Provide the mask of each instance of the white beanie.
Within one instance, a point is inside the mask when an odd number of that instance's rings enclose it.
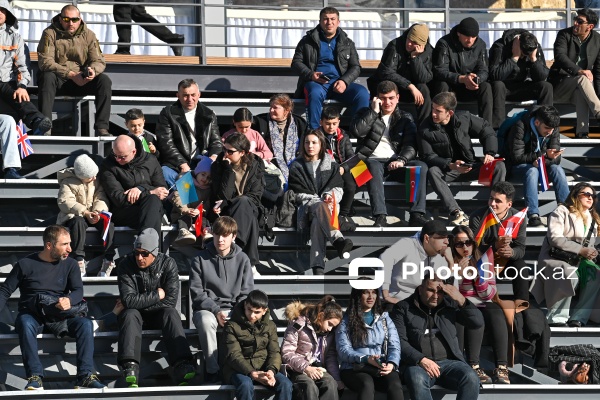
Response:
[[[74,166],[74,172],[76,176],[80,179],[88,179],[96,176],[99,170],[97,164],[86,154],[82,154],[75,159]]]

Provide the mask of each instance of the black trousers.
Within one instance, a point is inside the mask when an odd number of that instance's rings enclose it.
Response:
[[[226,215],[232,217],[236,222],[238,226],[238,231],[236,237],[236,243],[241,247],[243,252],[248,256],[253,267],[259,263],[258,240],[259,233],[258,218],[258,209],[254,203],[245,195],[234,198],[227,208],[223,210],[222,215]]]
[[[155,195],[148,195],[143,197],[135,203],[129,206],[123,207],[114,207],[113,211],[112,220],[116,226],[128,226],[139,230],[140,232],[147,228],[154,228],[160,236],[161,228],[162,216],[164,212],[161,200]]]
[[[113,7],[113,14],[115,22],[120,23],[127,23],[131,24],[132,20],[140,24],[141,27],[162,41],[167,42],[175,36],[167,27],[159,25],[144,25],[144,23],[161,23],[149,14],[148,14],[144,6],[140,5],[126,5],[128,4],[119,5],[115,4]],[[131,39],[131,25],[116,25],[116,29],[119,43],[127,43],[118,45],[117,51],[129,51]],[[144,0],[114,0],[118,2],[141,2]]]
[[[466,89],[465,85],[461,84],[455,85],[450,85],[446,82],[442,81],[432,81],[432,87],[433,97],[440,92],[454,92],[458,101],[472,101],[474,97],[476,97],[478,106],[478,115],[487,121],[491,124],[493,123],[492,119],[493,111],[493,98],[492,87],[489,82],[484,82],[479,85],[479,89],[477,91],[473,91]]]
[[[356,182],[353,176],[350,171],[346,171],[342,176],[343,182],[343,195],[341,200],[339,204],[339,216],[349,216],[351,212],[352,205],[357,188]]]
[[[366,373],[346,369],[340,371],[342,382],[351,390],[357,394],[357,400],[373,400],[375,397],[375,391],[386,393],[388,400],[403,400],[403,390],[399,374],[394,371],[387,375],[379,377],[373,377]]]
[[[17,88],[17,81],[12,81],[8,82],[0,82],[0,97],[6,105],[8,105],[17,115],[20,120],[21,118],[26,125],[31,128],[31,124],[34,119],[43,117],[44,115],[40,113],[33,103],[29,101],[18,102],[13,98],[14,92]],[[5,114],[13,114],[7,110],[1,112]]]
[[[95,95],[96,118],[94,126],[95,129],[108,129],[111,109],[112,82],[108,76],[103,73],[98,75],[90,82],[83,86],[79,86],[70,79],[63,79],[53,72],[39,72],[38,75],[38,103],[40,110],[46,117],[51,118],[54,102],[54,98],[61,95],[78,96]]]
[[[86,229],[90,226],[94,226],[102,235],[103,231],[103,222],[101,221],[95,224],[90,224],[86,218],[81,216],[76,216],[62,224],[70,230],[71,244],[74,256],[81,259],[85,259],[85,250],[84,250],[86,234]],[[115,250],[113,245],[114,229],[114,225],[112,221],[109,225],[105,249],[104,259],[112,261],[115,255]]]
[[[142,326],[152,329],[161,329],[163,338],[166,345],[168,356],[168,362],[172,366],[181,361],[187,360],[191,360],[192,356],[185,334],[182,324],[179,312],[174,308],[164,308],[156,310],[150,311],[145,311],[134,309],[127,309],[122,311],[119,315],[119,327],[118,362],[121,365],[129,361],[141,362]]]
[[[529,301],[529,282],[527,279],[529,276],[524,259],[519,259],[517,260],[510,260],[502,272],[497,277],[501,279],[510,279],[512,283],[514,298],[516,300],[524,300]]]
[[[418,129],[420,125],[431,113],[431,95],[429,85],[424,83],[418,83],[420,84],[415,84],[416,88],[422,93],[424,100],[423,104],[420,106],[415,105],[416,109],[416,120],[415,122]],[[405,103],[409,103],[414,104],[414,98],[410,90],[399,89],[400,102]]]
[[[501,81],[496,81],[492,83],[493,99],[493,128],[497,130],[506,117],[506,100],[513,101],[536,100],[538,105],[553,105],[553,87],[551,83],[545,81],[541,82],[510,82],[506,83]]]

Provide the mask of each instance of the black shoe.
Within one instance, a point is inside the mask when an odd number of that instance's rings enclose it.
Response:
[[[184,361],[175,366],[173,370],[173,376],[176,384],[182,386],[187,385],[189,380],[191,380],[196,374],[196,369],[189,361]]]
[[[569,320],[567,323],[567,324],[569,327],[573,327],[580,328],[584,326],[580,321],[576,320]]]
[[[205,374],[204,381],[205,384],[218,384],[222,381],[221,380],[219,372],[215,373],[210,373],[206,372]]]
[[[16,168],[9,167],[4,170],[4,178],[7,179],[25,179],[25,177],[21,176],[18,172]]]
[[[381,214],[376,216],[375,222],[373,226],[376,227],[386,227],[387,225],[387,215],[383,214]]]
[[[139,364],[136,362],[128,362],[123,365],[123,373],[125,380],[130,387],[134,388],[138,387],[139,383]]]
[[[44,116],[40,113],[41,116],[36,118],[32,121],[31,127],[32,131],[32,135],[45,135],[52,127],[52,122],[50,118]]]
[[[567,323],[549,323],[549,326],[552,327],[568,327]]]
[[[354,222],[352,218],[344,215],[339,215],[339,218],[338,218],[340,230],[342,232],[353,232],[355,231],[357,226],[355,222]]]
[[[319,266],[312,268],[313,275],[324,275],[324,268]]]
[[[410,213],[409,226],[414,227],[421,227],[430,220],[426,218],[424,214],[417,212],[412,212],[414,213]]]
[[[172,38],[167,41],[167,43],[172,44],[184,44],[185,39],[184,35],[174,34]],[[183,54],[183,46],[171,46],[171,50],[172,49],[175,56],[182,56]]]
[[[537,214],[532,214],[530,218],[529,216],[528,223],[528,225],[531,227],[538,227],[543,225],[542,221],[539,215]]]
[[[130,50],[121,49],[117,49],[117,51],[113,54],[118,55],[131,55]]]
[[[113,136],[107,129],[101,128],[95,130],[95,136],[100,137],[109,137]]]
[[[341,238],[339,238],[334,241],[333,246],[336,250],[338,254],[339,258],[346,259],[350,257],[349,251],[352,250],[353,246],[353,242],[349,239]]]
[[[576,133],[575,136],[576,139],[589,139],[589,133],[585,132],[581,132],[583,133]]]

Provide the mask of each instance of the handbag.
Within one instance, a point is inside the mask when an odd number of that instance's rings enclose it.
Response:
[[[569,265],[576,266],[579,264],[580,258],[579,254],[572,252],[566,251],[556,247],[551,247],[549,253],[550,257],[562,261],[567,262]],[[582,247],[586,247],[589,243],[592,233],[595,227],[595,220],[592,220],[591,225],[586,237],[582,243]]]

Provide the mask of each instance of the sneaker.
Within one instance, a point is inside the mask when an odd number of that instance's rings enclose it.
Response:
[[[35,375],[28,378],[28,382],[25,387],[24,390],[43,390],[43,385],[42,380],[40,376]]]
[[[167,39],[167,43],[172,44],[184,44],[185,39],[184,35],[176,34],[174,34],[172,38],[168,40]],[[183,54],[183,46],[171,46],[171,50],[172,49],[175,56],[182,56]]]
[[[487,375],[483,369],[478,365],[472,365],[473,370],[475,371],[480,381],[480,384],[490,384],[493,382],[492,381],[491,377]]]
[[[466,215],[462,210],[459,209],[452,212],[449,217],[449,221],[452,226],[468,226],[469,224],[469,219]]]
[[[317,276],[318,275],[324,275],[324,268],[320,266],[315,266],[317,267],[312,267],[312,269],[313,275]]]
[[[357,226],[356,224],[351,217],[343,215],[339,215],[338,219],[341,233],[342,232],[353,232],[355,231]]]
[[[77,385],[76,383],[75,389],[85,388],[94,389],[102,389],[106,387],[98,378],[95,374],[92,374],[87,376],[82,379],[78,380]]]
[[[189,362],[185,361],[175,366],[173,370],[173,377],[176,384],[182,386],[187,385],[189,380],[195,377],[196,373],[196,368]]]
[[[179,232],[178,236],[173,243],[175,245],[179,246],[192,245],[196,243],[196,236],[189,231],[189,230],[181,228]]]
[[[424,214],[417,212],[412,212],[414,213],[410,213],[409,226],[414,227],[422,227],[425,223],[429,221],[430,220],[426,218]]]
[[[498,366],[494,371],[493,376],[493,382],[496,384],[510,384],[509,375],[509,371],[506,366],[502,365]]]
[[[118,49],[117,50],[114,54],[119,55],[131,55],[130,50]]]
[[[579,132],[581,133],[576,133],[575,136],[576,139],[589,139],[589,133],[585,132]]]
[[[543,223],[539,215],[537,214],[532,214],[528,219],[528,226],[533,227],[538,227],[543,225]]]
[[[31,125],[32,131],[32,135],[46,135],[46,134],[52,127],[52,122],[49,117],[42,116],[38,117],[33,120]]]
[[[102,265],[100,272],[98,274],[99,277],[105,277],[110,276],[112,271],[116,266],[115,262],[111,260],[104,259]]]
[[[81,277],[85,277],[86,275],[86,261],[84,260],[80,260],[78,261],[77,262],[80,270],[81,276]]]
[[[387,215],[383,214],[379,214],[381,215],[377,215],[373,226],[376,227],[386,227],[387,225]]]
[[[4,178],[7,179],[25,179],[25,177],[21,176],[18,172],[16,168],[9,167],[4,170]]]
[[[124,364],[123,367],[123,373],[125,380],[128,384],[130,388],[137,388],[139,381],[139,363],[131,361]]]
[[[254,279],[261,277],[261,275],[257,270],[256,266],[252,266],[252,270],[253,278],[256,278]]]
[[[340,238],[339,238],[334,241],[333,246],[336,250],[338,254],[339,258],[346,259],[350,258],[350,249],[351,251],[353,247],[353,243],[350,239]]]

